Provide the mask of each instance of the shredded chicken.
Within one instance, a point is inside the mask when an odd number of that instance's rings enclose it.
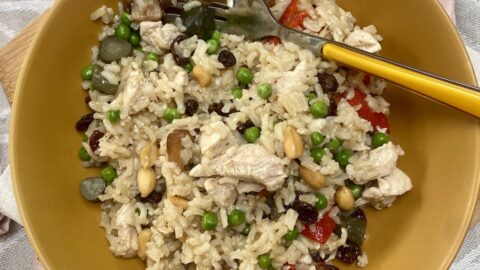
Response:
[[[234,177],[244,181],[248,181],[264,185],[268,191],[274,191],[281,188],[287,175],[284,171],[284,165],[282,160],[276,156],[267,152],[263,146],[252,144],[246,144],[244,145],[236,146],[229,149],[223,154],[211,160],[205,160],[190,171],[190,175],[194,177],[227,176]]]
[[[396,197],[403,194],[412,189],[412,184],[410,179],[404,172],[397,168],[389,175],[378,179],[378,187],[371,187],[365,190],[362,195],[362,199],[366,202],[368,202],[373,205],[377,209],[382,209],[391,206]]]
[[[372,180],[391,174],[396,167],[397,158],[405,153],[403,151],[399,146],[395,146],[392,142],[390,142],[380,147],[370,151],[371,152],[366,151],[360,152],[352,157],[349,161],[352,162],[346,168],[347,174],[351,180],[358,184],[364,184]]]
[[[215,178],[208,178],[204,184],[205,188],[209,195],[211,195],[218,206],[223,207],[228,207],[234,204],[237,197],[237,193],[234,185],[229,182],[228,178],[226,182],[224,178],[217,179]]]
[[[172,24],[167,24],[163,25],[161,21],[157,22],[140,22],[140,33],[142,40],[146,42],[151,47],[158,51],[164,50],[168,50],[171,44],[176,37],[181,34],[177,27]]]
[[[117,256],[119,256],[127,258],[131,258],[137,255],[137,235],[135,227],[134,211],[135,207],[133,203],[129,203],[127,204],[123,204],[121,208],[117,211],[116,215],[116,219],[114,222],[114,226],[117,231],[116,237],[112,235],[109,237],[110,245],[110,251]]]
[[[371,34],[366,31],[363,30],[358,27],[356,27],[353,32],[352,32],[346,37],[344,41],[346,44],[357,48],[371,53],[375,53],[381,50],[381,46],[377,39]]]
[[[229,127],[225,125],[222,121],[217,121],[209,124],[201,128],[202,133],[199,141],[201,152],[203,156],[211,159],[226,151],[229,148],[237,144],[236,140]]]
[[[162,12],[159,1],[157,0],[133,0],[131,4],[132,15],[131,16],[132,20],[137,21],[158,21],[160,20],[162,16]]]

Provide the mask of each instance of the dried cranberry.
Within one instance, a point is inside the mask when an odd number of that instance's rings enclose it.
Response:
[[[175,49],[175,45],[181,42],[186,39],[187,39],[187,36],[183,35],[178,35],[173,41],[170,46],[170,50],[177,65],[183,67],[189,63],[190,63],[190,59],[187,57],[185,57],[178,55]]]
[[[254,127],[255,126],[253,122],[250,120],[248,120],[244,122],[239,124],[236,129],[239,133],[243,134],[245,130],[251,127]]]
[[[104,133],[100,131],[96,130],[94,130],[90,136],[89,139],[89,145],[92,151],[96,151],[98,149],[99,145],[99,141],[104,135]]]
[[[227,112],[229,113],[222,112],[222,108],[224,107],[224,104],[221,102],[217,103],[212,103],[208,108],[208,112],[211,113],[216,112],[218,115],[227,117],[233,111]]]
[[[303,202],[298,199],[296,199],[292,204],[292,208],[297,212],[299,216],[297,217],[305,224],[312,224],[316,222],[319,214],[317,209],[314,206],[307,203]]]
[[[330,102],[328,109],[329,110],[328,112],[328,116],[336,116],[337,114],[337,102],[333,97],[332,99],[331,97]]]
[[[340,269],[335,266],[331,265],[316,265],[316,268],[314,269],[319,270],[338,270]]]
[[[324,263],[325,261],[325,259],[321,256],[319,252],[318,251],[316,252],[311,252],[310,255],[313,261],[317,263]]]
[[[76,130],[80,132],[85,132],[88,128],[91,123],[94,119],[93,117],[94,113],[92,112],[81,117],[77,122],[75,126]]]
[[[236,63],[236,59],[233,53],[229,51],[225,50],[221,50],[218,56],[218,61],[223,64],[226,68],[234,66]]]
[[[88,105],[91,100],[91,97],[88,95],[87,95],[84,100],[87,105]]]
[[[341,261],[347,264],[352,264],[357,258],[361,253],[361,248],[356,244],[352,242],[348,241],[346,246],[342,246],[338,248],[337,253],[337,258]]]
[[[364,221],[367,222],[367,219],[365,214],[363,210],[359,208],[356,209],[356,210],[352,212],[351,216]]]
[[[321,85],[323,92],[334,92],[336,91],[338,87],[338,83],[336,79],[333,75],[326,73],[318,73],[317,77],[318,77],[319,84]]]
[[[131,13],[131,8],[133,0],[124,0],[123,3],[123,7],[126,12]]]
[[[199,104],[196,100],[190,99],[185,102],[185,113],[189,116],[193,116],[198,109],[199,105]]]
[[[138,200],[143,203],[148,203],[155,204],[155,205],[159,203],[162,200],[164,193],[163,189],[162,191],[153,191],[149,196],[145,197],[138,196],[137,199]]]

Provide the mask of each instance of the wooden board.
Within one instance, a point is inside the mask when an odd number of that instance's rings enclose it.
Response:
[[[36,32],[38,30],[42,23],[48,15],[48,11],[36,19],[23,30],[8,44],[4,47],[0,49],[0,81],[2,82],[5,92],[10,104],[12,104],[18,76],[27,51]],[[471,226],[480,222],[480,199],[479,199],[472,219]]]

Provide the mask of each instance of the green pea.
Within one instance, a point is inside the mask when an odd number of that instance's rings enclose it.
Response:
[[[259,267],[263,269],[269,269],[267,268],[271,267],[271,260],[269,254],[265,254],[261,255],[257,258]]]
[[[163,116],[165,120],[169,123],[171,123],[173,120],[181,118],[180,117],[180,115],[177,109],[175,108],[167,108],[165,111]]]
[[[362,185],[358,185],[354,183],[349,183],[351,184],[347,184],[347,187],[351,190],[354,197],[356,199],[360,198],[364,190],[364,186]]]
[[[149,54],[148,52],[147,59],[147,60],[154,61],[158,62],[159,60],[159,58],[157,54],[150,52]]]
[[[312,157],[316,163],[321,163],[321,161],[325,153],[325,150],[322,148],[312,148],[310,151],[310,153]]]
[[[212,39],[218,41],[222,40],[221,39],[221,32],[217,30],[215,30],[212,35],[211,38]]]
[[[103,180],[108,183],[114,182],[112,181],[118,176],[116,171],[113,167],[109,165],[101,170],[100,175]]]
[[[231,91],[234,98],[238,99],[242,98],[243,94],[243,90],[242,89],[238,87],[234,87]]]
[[[203,216],[202,217],[202,228],[205,230],[211,230],[215,229],[218,224],[218,219],[217,215],[213,212],[205,212]]]
[[[215,54],[217,52],[219,45],[219,44],[218,40],[213,39],[209,39],[208,41],[207,39],[207,43],[209,47],[208,46],[207,53],[210,54]]]
[[[130,25],[131,23],[129,15],[127,12],[123,12],[120,17],[121,22],[126,25]]]
[[[243,211],[236,209],[232,211],[228,217],[228,222],[230,226],[237,226],[245,222],[245,214]]]
[[[81,75],[82,79],[85,80],[92,80],[94,71],[95,69],[94,65],[89,65],[82,70]]]
[[[335,154],[335,159],[339,164],[340,166],[344,168],[345,167],[348,165],[349,161],[348,161],[352,154],[351,150],[347,149],[341,149],[340,151]]]
[[[248,234],[249,234],[251,230],[251,226],[250,224],[246,224],[243,230],[242,229],[242,234],[246,236],[248,236]]]
[[[310,92],[305,95],[305,96],[308,100],[309,101],[317,97],[316,93],[312,92]]]
[[[248,84],[252,82],[254,77],[253,73],[249,68],[245,67],[240,67],[236,74],[236,77],[238,81],[244,84]]]
[[[115,123],[119,121],[120,119],[120,111],[118,110],[110,110],[107,112],[107,116],[108,120],[112,123]]]
[[[190,63],[189,63],[185,65],[184,68],[188,73],[189,73],[193,71],[193,65]]]
[[[88,153],[86,149],[83,147],[81,148],[80,149],[78,153],[78,157],[79,155],[80,160],[85,161],[89,161],[91,158]]]
[[[257,92],[260,97],[264,99],[268,99],[271,96],[272,92],[272,88],[271,84],[267,83],[263,83],[259,85],[257,89]]]
[[[83,134],[82,136],[82,140],[83,142],[87,142],[89,138],[86,134]]]
[[[294,226],[293,230],[288,231],[283,237],[286,241],[292,241],[298,238],[299,234],[299,232],[297,228],[295,227]]]
[[[371,144],[373,148],[377,148],[389,142],[389,138],[387,134],[380,132],[375,132],[372,137],[371,140]]]
[[[133,45],[131,46],[135,46],[135,47],[139,45],[141,40],[141,38],[139,34],[135,32],[131,33],[131,34],[129,38],[129,42]]]
[[[342,141],[340,139],[334,138],[327,143],[326,148],[328,148],[331,152],[335,152],[338,151],[338,150],[342,144]]]
[[[254,143],[260,136],[260,129],[257,127],[252,127],[248,128],[244,131],[243,135],[246,141],[250,143]]]
[[[320,118],[325,117],[328,113],[328,106],[325,102],[321,101],[317,101],[310,105],[309,109],[311,114],[316,118]]]
[[[322,144],[325,140],[325,136],[324,136],[319,132],[313,132],[311,135],[311,141],[312,145],[318,145]]]
[[[125,24],[121,23],[116,29],[115,32],[115,36],[124,40],[128,40],[130,36],[131,32],[131,30],[129,26]]]
[[[320,193],[319,193],[315,196],[317,196],[317,201],[315,205],[318,210],[321,210],[326,208],[328,204],[328,200],[326,196],[324,194]]]

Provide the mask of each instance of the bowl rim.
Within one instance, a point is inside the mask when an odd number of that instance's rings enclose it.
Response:
[[[38,41],[42,39],[52,23],[54,17],[57,16],[61,9],[69,1],[63,0],[56,0],[46,12],[48,12],[47,17],[42,23],[34,37],[30,46],[27,52],[19,75],[12,105],[9,142],[9,156],[14,194],[19,213],[29,240],[36,254],[47,270],[51,268],[44,251],[40,246],[35,235],[32,234],[32,225],[29,218],[24,211],[24,206],[22,196],[16,181],[18,159],[15,153],[17,126],[19,115],[19,109],[22,98],[27,92],[24,87],[27,77],[27,71],[32,67],[32,56],[38,53]],[[467,209],[468,217],[460,226],[461,234],[451,246],[449,253],[445,256],[441,265],[441,269],[447,269],[452,264],[458,253],[468,231],[474,212],[480,189],[480,165],[477,161],[474,169],[477,176],[474,180],[476,187],[473,194],[473,201]],[[462,39],[449,15],[437,0],[431,0],[436,8],[441,10],[442,17],[449,22],[448,27],[450,31],[454,33],[455,40],[461,49],[459,52],[467,60],[467,64],[469,71],[466,75],[469,77],[467,83],[473,84],[477,85],[477,79],[475,75],[472,63]],[[477,141],[477,145],[480,145],[480,129],[477,129],[476,135]],[[477,126],[480,126],[480,121],[477,120]]]

